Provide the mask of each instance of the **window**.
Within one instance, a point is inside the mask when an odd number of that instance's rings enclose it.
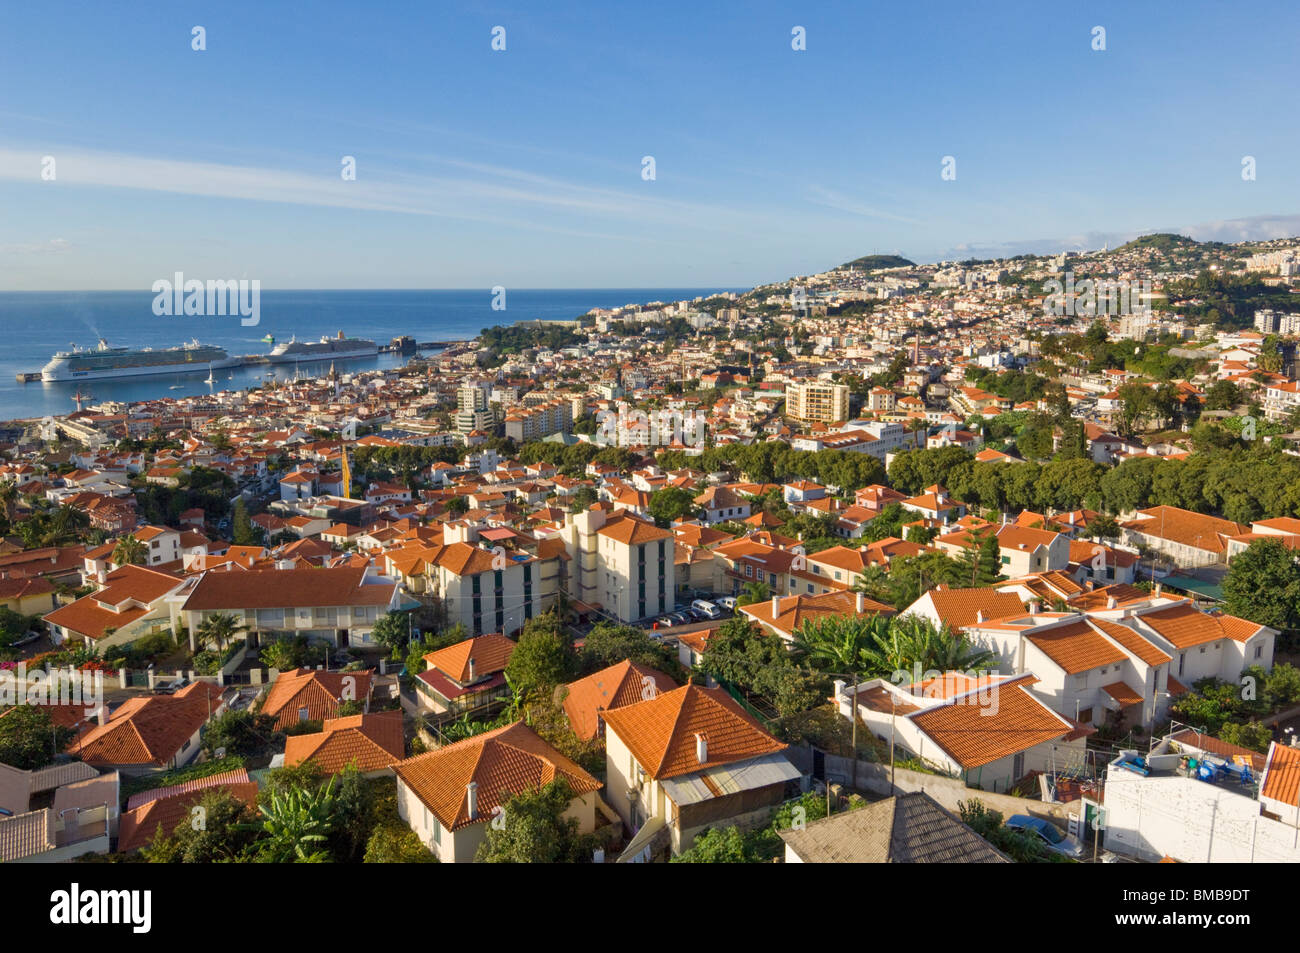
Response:
[[[1254,651],[1254,658],[1258,659],[1262,657],[1262,645],[1256,645]]]
[[[1001,565],[1009,565],[1012,559],[1008,556],[1001,556]]]

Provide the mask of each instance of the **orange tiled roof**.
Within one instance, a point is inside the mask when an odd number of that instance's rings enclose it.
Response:
[[[1136,519],[1122,523],[1123,527],[1191,547],[1213,552],[1224,552],[1225,546],[1222,537],[1230,537],[1248,532],[1248,527],[1231,521],[1170,506],[1159,506],[1139,511]]]
[[[1073,730],[1072,726],[1032,697],[1020,684],[1010,687],[998,686],[998,711],[990,716],[989,707],[972,704],[949,704],[919,712],[910,718],[964,770],[971,770],[1032,747],[1065,736]]]
[[[1127,656],[1088,625],[1086,621],[1082,620],[1029,634],[1025,637],[1038,648],[1067,674],[1071,675],[1125,661]]]
[[[672,691],[678,687],[670,677],[655,669],[624,660],[569,684],[563,705],[575,734],[582,740],[591,740],[599,735],[599,722],[605,712],[643,701],[660,693]]]
[[[491,819],[495,807],[503,805],[510,795],[541,787],[559,778],[565,779],[577,795],[598,790],[602,783],[549,745],[520,721],[394,764],[395,773],[437,818],[445,829],[454,830]],[[471,818],[467,812],[467,784],[476,782],[477,817]]]
[[[1244,642],[1261,629],[1260,625],[1233,616],[1205,614],[1185,601],[1157,611],[1144,613],[1137,618],[1180,650],[1227,638]]]
[[[340,703],[345,700],[365,701],[369,696],[372,676],[366,671],[354,672],[324,671],[303,668],[290,672],[281,673],[273,684],[261,709],[262,713],[276,718],[276,728],[283,728],[300,721],[300,709],[306,708],[308,720],[323,720],[337,717]]]
[[[402,711],[394,710],[370,714],[362,714],[324,720],[322,732],[290,736],[286,741],[284,760],[285,766],[292,766],[311,759],[326,774],[335,774],[352,764],[363,773],[389,767],[404,757]]]
[[[672,532],[658,527],[653,523],[635,516],[625,511],[621,511],[607,520],[606,524],[597,531],[599,535],[615,540],[626,545],[638,545],[657,540],[674,538]]]
[[[710,689],[691,684],[648,700],[605,713],[606,728],[615,733],[652,778],[662,780],[720,765],[741,761],[784,750],[786,746],[770,735],[720,688]],[[696,756],[696,734],[702,735],[706,741],[708,761],[701,765]]]
[[[944,588],[931,590],[929,594],[936,612],[940,620],[954,630],[976,624],[976,615],[982,611],[985,621],[1025,613],[1025,604],[1013,593],[1005,593],[989,588],[970,588],[960,589]]]
[[[196,682],[186,686],[174,695],[135,697],[121,704],[111,715],[107,724],[97,725],[74,741],[69,750],[90,765],[136,765],[165,766],[207,721],[211,712],[219,708],[222,689],[205,682]]]
[[[389,605],[395,589],[394,583],[364,583],[365,571],[362,567],[251,570],[247,572],[207,572],[200,579],[182,607],[185,611],[226,610],[269,608]]]
[[[1130,627],[1104,619],[1087,617],[1090,624],[1122,646],[1126,651],[1148,665],[1156,666],[1170,662],[1173,658]]]
[[[787,635],[792,635],[806,622],[828,616],[858,616],[857,593],[841,590],[813,596],[803,595],[781,597],[778,604],[778,610],[774,617],[771,599],[742,607],[741,611],[761,623],[768,624]],[[893,615],[896,610],[889,606],[863,596],[862,615]]]
[[[475,664],[475,678],[505,670],[516,645],[514,641],[498,633],[490,633],[467,639],[425,655],[424,660],[433,668],[463,684],[469,680],[469,663],[472,658]]]
[[[1144,702],[1143,697],[1121,680],[1103,686],[1102,689],[1122,706],[1126,707]]]
[[[190,820],[192,808],[212,790],[220,789],[226,791],[252,809],[257,805],[258,783],[251,782],[212,785],[199,789],[154,799],[134,809],[121,813],[117,849],[118,853],[126,853],[151,844],[160,827],[164,835],[169,835],[180,825]]]
[[[1260,795],[1291,805],[1300,805],[1300,749],[1271,742]]]

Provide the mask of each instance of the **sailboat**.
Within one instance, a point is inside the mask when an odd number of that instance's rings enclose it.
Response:
[[[205,378],[205,383],[211,385],[216,382],[211,364],[209,366],[209,373],[206,379]]]

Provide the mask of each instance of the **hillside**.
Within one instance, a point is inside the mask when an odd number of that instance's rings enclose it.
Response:
[[[915,266],[915,262],[897,255],[888,254],[865,256],[846,263],[839,267],[871,271],[890,268]]]
[[[1199,246],[1199,242],[1187,237],[1171,233],[1155,233],[1141,236],[1117,248],[1114,252],[1123,252],[1149,248],[1165,253],[1177,250],[1184,250]]]

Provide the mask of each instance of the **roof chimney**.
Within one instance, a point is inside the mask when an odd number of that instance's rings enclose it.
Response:
[[[474,658],[470,657],[468,660],[468,678],[470,682],[474,682],[476,675],[476,667]]]
[[[467,815],[472,820],[476,820],[478,815],[477,790],[478,785],[476,781],[471,781],[466,785]]]
[[[771,597],[771,608],[773,619],[775,620],[779,614],[780,610],[779,611],[780,598],[777,594]]]
[[[1157,598],[1161,596],[1162,589],[1162,585],[1160,582],[1156,582],[1154,589],[1154,594]]]
[[[855,607],[856,614],[863,614],[865,607],[865,595],[861,592],[857,592],[856,594]]]
[[[979,624],[984,622],[985,618],[983,610],[979,609],[976,614],[976,623]]]
[[[708,761],[708,756],[707,741],[702,733],[696,733],[696,754],[698,763],[703,764]]]
[[[1032,616],[1038,613],[1040,609],[1040,601],[1036,599],[1029,602],[1029,611]]]
[[[1117,598],[1112,595],[1107,598],[1107,609],[1113,609],[1117,607]]]

